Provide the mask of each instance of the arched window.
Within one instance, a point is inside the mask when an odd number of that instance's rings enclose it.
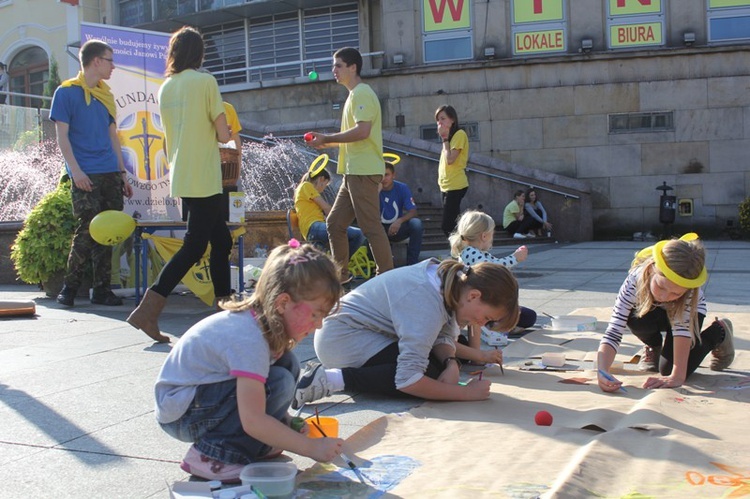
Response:
[[[23,50],[14,57],[8,65],[9,83],[9,92],[14,92],[37,95],[43,95],[44,89],[49,77],[49,61],[46,52],[38,47],[30,47]],[[18,96],[11,96],[10,103],[17,106],[36,107],[42,107],[42,100]]]

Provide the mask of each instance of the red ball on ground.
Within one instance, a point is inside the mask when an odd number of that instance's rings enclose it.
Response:
[[[542,410],[542,411],[537,412],[534,419],[536,424],[542,426],[551,426],[553,419],[552,415],[547,411]]]
[[[308,132],[303,135],[305,141],[308,142],[312,141],[314,138],[314,136],[312,132]]]

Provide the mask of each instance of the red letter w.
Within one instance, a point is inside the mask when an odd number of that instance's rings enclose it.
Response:
[[[453,21],[459,21],[461,17],[461,13],[463,5],[463,0],[457,0],[457,5],[454,5],[454,0],[440,0],[440,6],[436,6],[436,0],[429,0],[430,6],[435,23],[440,24],[443,20],[446,2],[448,4]]]
[[[617,0],[617,7],[620,8],[624,8],[626,3],[626,0]],[[644,6],[649,5],[651,5],[651,0],[638,0],[639,3]]]

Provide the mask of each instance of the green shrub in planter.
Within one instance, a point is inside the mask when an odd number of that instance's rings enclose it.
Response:
[[[739,204],[739,220],[740,226],[745,233],[750,233],[750,197],[749,197]]]
[[[25,221],[23,229],[19,232],[11,249],[11,258],[21,280],[31,284],[42,283],[65,271],[76,221],[72,212],[70,180],[59,183],[56,189],[43,197],[32,210]]]

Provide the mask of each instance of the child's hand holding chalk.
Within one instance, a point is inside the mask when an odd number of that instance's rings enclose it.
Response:
[[[471,379],[467,381],[465,385],[464,384],[465,389],[471,392],[467,399],[468,400],[481,400],[489,398],[490,394],[490,388],[491,382],[487,380],[480,380],[475,378],[471,378]]]
[[[612,392],[618,390],[618,389],[626,393],[628,391],[623,387],[621,382],[620,382],[611,375],[603,370],[598,368],[599,375],[607,381],[612,382],[610,383],[615,383],[615,386],[606,384],[599,383],[601,388],[605,391]]]

